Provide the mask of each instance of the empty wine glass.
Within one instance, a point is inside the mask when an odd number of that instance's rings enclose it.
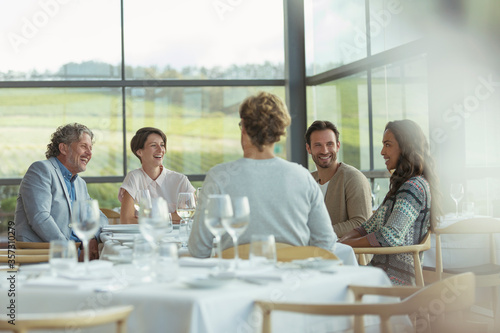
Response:
[[[234,197],[231,199],[232,203],[233,213],[233,218],[229,219],[224,219],[223,222],[224,227],[233,240],[234,248],[234,265],[235,269],[238,268],[239,255],[238,250],[238,239],[240,235],[242,235],[247,228],[249,224],[250,215],[250,209],[248,199],[245,195],[244,197]]]
[[[158,243],[165,234],[172,231],[172,220],[168,208],[167,202],[162,197],[150,199],[150,202],[142,202],[140,207],[139,216],[139,228],[141,233],[148,242],[156,249]]]
[[[462,199],[464,195],[464,188],[462,184],[458,183],[453,183],[452,185],[451,183],[450,194],[451,196],[454,201],[455,201],[456,205],[456,216],[458,219],[459,214],[458,211],[458,207],[459,203]]]
[[[379,184],[375,182],[373,186],[372,193],[372,209],[374,210],[379,207],[378,195],[379,191],[380,193],[380,186]]]
[[[82,242],[84,249],[84,263],[86,272],[89,273],[89,268],[88,264],[89,260],[89,251],[88,247],[89,241],[95,234],[99,228],[100,224],[100,212],[98,202],[97,200],[75,200],[72,205],[72,216],[71,214],[72,229]]]
[[[139,214],[141,204],[144,205],[151,205],[151,195],[149,190],[147,189],[143,189],[145,190],[139,190],[135,199],[134,205],[137,218]]]
[[[197,204],[200,197],[202,188],[203,187],[198,187],[196,190],[195,197]]]
[[[214,236],[217,244],[218,266],[219,270],[222,270],[223,268],[222,254],[220,241],[221,237],[226,231],[224,227],[224,221],[232,219],[233,213],[232,204],[229,195],[225,194],[221,194],[219,195],[209,195],[208,198],[205,210],[204,222],[207,227]]]

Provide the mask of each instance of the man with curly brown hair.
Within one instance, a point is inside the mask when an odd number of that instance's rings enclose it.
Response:
[[[74,200],[85,200],[90,199],[85,181],[78,177],[78,173],[85,171],[92,156],[92,148],[94,136],[91,130],[82,124],[75,123],[59,127],[51,136],[51,142],[47,145],[46,160],[34,162],[29,168],[21,182],[15,215],[16,239],[20,241],[35,242],[48,242],[59,239],[68,239],[79,240],[72,230],[70,222],[71,218],[71,205]],[[92,239],[89,244],[91,259],[97,256],[97,233],[96,238]],[[107,224],[107,219],[101,212],[101,225]]]
[[[194,257],[209,257],[212,250],[213,236],[204,223],[204,207],[210,194],[228,194],[232,196],[247,196],[250,207],[250,222],[248,228],[240,237],[240,244],[250,243],[251,234],[273,234],[277,242],[298,246],[313,245],[332,251],[337,238],[334,232],[319,188],[307,170],[302,166],[274,156],[274,144],[280,140],[291,120],[287,108],[280,98],[270,93],[263,92],[245,99],[240,107],[241,144],[243,151],[243,158],[213,167],[207,174],[199,200],[199,206],[196,212],[192,231],[189,240],[188,249]],[[231,238],[226,234],[221,237],[221,246],[223,250],[233,246]]]

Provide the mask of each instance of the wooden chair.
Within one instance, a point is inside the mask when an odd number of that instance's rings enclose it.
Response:
[[[435,229],[436,247],[436,274],[439,281],[444,277],[465,272],[473,272],[476,276],[476,287],[493,287],[494,291],[492,294],[492,319],[495,315],[497,310],[498,295],[500,282],[500,265],[497,264],[496,256],[495,233],[500,233],[500,224],[498,220],[491,218],[472,218],[459,221],[447,227]],[[447,234],[463,234],[467,235],[482,234],[488,234],[489,246],[490,251],[489,256],[489,263],[481,265],[456,268],[443,268],[443,260],[441,242],[441,236]]]
[[[338,257],[333,253],[325,249],[313,246],[290,246],[290,247],[277,248],[277,261],[282,262],[289,262],[293,260],[297,260],[311,258],[315,258],[319,257],[325,259],[329,259],[338,260]]]
[[[16,249],[50,249],[50,242],[31,242],[17,241],[16,239],[15,244]],[[75,244],[77,249],[81,247],[81,242],[76,242]]]
[[[50,329],[55,329],[66,330],[70,328],[74,330],[82,328],[91,327],[112,323],[116,323],[117,333],[126,333],[126,321],[134,306],[117,306],[105,309],[87,310],[74,312],[56,313],[18,314],[15,321],[15,325],[11,325],[7,320],[0,320],[0,330],[6,330],[18,333],[24,333],[29,330]]]
[[[103,213],[108,219],[109,224],[120,224],[120,213],[117,212],[111,209],[106,208],[102,208],[100,209]]]
[[[50,250],[51,249],[13,249],[15,250],[9,249],[0,249],[0,255],[6,255],[10,254],[21,255],[48,255]]]
[[[242,259],[249,259],[250,244],[242,244],[238,246],[238,250],[239,258]],[[230,259],[234,258],[234,247],[232,247],[226,249],[222,251],[222,258],[226,259]],[[284,243],[276,243],[276,249],[278,250],[285,247],[292,247],[292,245]]]
[[[16,249],[49,249],[50,247],[50,242],[31,242],[17,241],[16,239],[15,244]]]
[[[468,332],[465,325],[455,319],[449,321],[446,314],[450,315],[469,308],[474,303],[475,293],[475,277],[471,272],[457,275],[422,288],[414,287],[349,287],[355,291],[357,299],[366,294],[389,296],[398,296],[402,300],[393,302],[371,304],[365,303],[313,304],[283,303],[268,301],[256,301],[255,303],[263,312],[262,333],[271,333],[271,311],[282,311],[307,314],[326,315],[361,316],[366,315],[375,315],[380,317],[380,331],[385,333],[392,332],[390,321],[391,316],[408,315],[412,316],[428,314],[434,327],[440,327],[434,332]],[[355,323],[354,332],[364,332],[364,324],[358,319]]]
[[[44,263],[49,262],[49,256],[48,254],[44,255],[35,255],[21,254],[17,254],[13,257],[11,257],[7,254],[0,254],[0,263],[10,263],[14,260],[15,265],[24,264],[40,263]]]
[[[355,254],[359,255],[359,260],[360,265],[366,265],[367,263],[365,256],[367,254],[389,254],[410,253],[413,255],[416,285],[421,287],[424,286],[424,280],[422,270],[422,266],[420,258],[420,253],[427,250],[431,248],[431,243],[430,236],[431,232],[429,230],[427,233],[419,244],[407,246],[383,247],[358,247],[353,248]]]

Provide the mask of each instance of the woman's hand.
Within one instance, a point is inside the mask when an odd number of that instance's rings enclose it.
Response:
[[[133,198],[131,196],[127,191],[124,191],[123,197],[121,202],[120,217],[120,223],[123,224],[136,224],[138,223],[138,219],[136,215],[135,203]]]
[[[340,238],[339,237],[338,242],[345,243],[347,240],[352,239],[358,238],[362,236],[361,235],[357,230],[354,229],[344,235]]]

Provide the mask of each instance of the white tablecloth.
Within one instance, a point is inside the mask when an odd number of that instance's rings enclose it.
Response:
[[[124,235],[129,237],[131,240],[121,241],[113,240],[112,234],[101,233],[101,240],[105,243],[101,252],[101,258],[106,259],[107,256],[112,255],[118,255],[122,253],[126,254],[131,251],[132,245],[133,234],[123,234],[115,233],[114,235],[119,237]],[[342,260],[344,265],[348,265],[357,266],[358,264],[353,250],[350,246],[340,243],[336,243],[335,247],[333,252]],[[173,242],[177,240],[178,230],[174,229],[172,233],[165,238]],[[181,248],[179,254],[181,256],[188,256],[189,252],[187,248]]]
[[[390,281],[384,272],[376,267],[335,266],[329,274],[311,270],[292,270],[280,271],[283,281],[273,281],[266,285],[257,285],[238,280],[231,280],[222,287],[214,289],[192,289],[182,282],[185,279],[207,273],[208,268],[190,267],[181,267],[180,276],[177,281],[169,283],[141,282],[137,269],[130,265],[119,265],[112,268],[113,278],[109,280],[98,281],[66,280],[62,285],[62,278],[40,277],[27,280],[20,271],[16,288],[16,313],[69,311],[80,309],[97,309],[114,305],[131,304],[135,307],[128,321],[128,332],[181,332],[204,333],[235,332],[259,332],[261,325],[261,318],[253,303],[257,299],[279,301],[323,303],[352,301],[346,285],[353,284],[376,286],[390,285]],[[273,332],[325,332],[340,331],[351,327],[351,321],[345,317],[307,316],[277,312],[273,317]],[[0,285],[0,313],[3,319],[7,303],[7,286],[3,276]],[[97,287],[124,285],[128,284],[122,289],[111,291],[96,291]],[[408,325],[406,318],[399,318],[398,325]],[[109,332],[109,326],[103,329],[89,330],[93,332]],[[368,324],[374,324],[373,318],[366,318]],[[370,301],[380,301],[379,297],[373,297]]]
[[[449,234],[451,235],[441,235],[441,242],[443,265],[444,268],[454,268],[479,265],[489,263],[490,261],[489,235]],[[431,233],[431,248],[424,252],[423,266],[430,267],[435,267],[436,263],[436,252],[435,235]],[[466,218],[460,215],[457,219],[454,215],[448,215],[438,224],[438,228],[443,228]],[[497,258],[500,259],[500,234],[495,234]]]

